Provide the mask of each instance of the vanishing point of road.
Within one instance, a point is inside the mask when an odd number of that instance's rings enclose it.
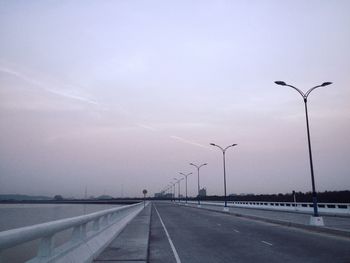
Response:
[[[282,226],[206,210],[160,202],[154,202],[152,209],[149,255],[149,262],[153,263],[162,262],[177,263],[181,262],[200,263],[227,262],[231,263],[268,262],[285,262],[323,262],[327,263],[336,262],[350,262],[350,239],[337,237],[322,233],[317,233],[286,226]]]

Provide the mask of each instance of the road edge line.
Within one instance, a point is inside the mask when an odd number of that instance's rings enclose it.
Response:
[[[155,203],[154,206],[156,213],[157,213],[164,230],[168,239],[169,243],[171,247],[175,258],[177,263],[181,263],[181,261],[174,245],[167,230],[159,213],[157,209]]]

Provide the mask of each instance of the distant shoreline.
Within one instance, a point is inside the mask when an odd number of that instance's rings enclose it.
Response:
[[[140,200],[134,200],[136,199],[128,200],[118,200],[113,199],[109,200],[0,200],[0,204],[132,204],[142,201]]]

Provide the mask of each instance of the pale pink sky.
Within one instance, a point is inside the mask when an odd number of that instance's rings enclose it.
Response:
[[[300,95],[290,88],[274,85],[274,80],[283,80],[304,90],[326,81],[335,82],[331,86],[316,90],[309,98],[310,123],[317,191],[350,189],[349,165],[350,161],[350,89],[350,28],[350,1],[130,1],[119,1],[0,1],[0,194],[13,193],[74,196],[83,196],[86,186],[89,195],[136,196],[145,188],[152,194],[164,188],[180,172],[196,172],[189,164],[207,162],[208,166],[201,169],[201,184],[212,194],[223,194],[222,158],[219,151],[208,144],[212,142],[225,146],[234,143],[239,145],[227,151],[227,173],[228,193],[273,193],[311,190],[303,103]],[[196,194],[196,176],[189,176],[189,195]]]

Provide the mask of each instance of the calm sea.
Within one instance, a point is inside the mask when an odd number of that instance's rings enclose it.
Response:
[[[112,208],[119,206],[117,205],[95,204],[0,204],[0,231],[32,225],[60,219],[72,217]],[[28,242],[22,245],[3,251],[1,254],[3,262],[15,263],[24,262],[36,255],[36,250],[39,242],[37,241]],[[69,230],[57,235],[56,241],[56,245],[60,244],[67,240],[72,230]]]

